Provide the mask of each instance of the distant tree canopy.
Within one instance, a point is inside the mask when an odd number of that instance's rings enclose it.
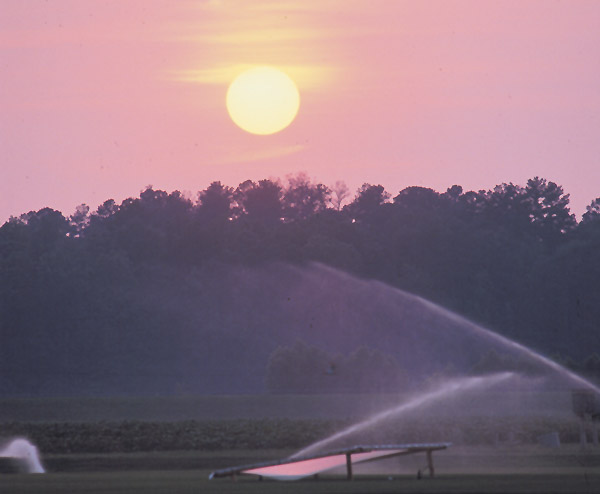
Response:
[[[266,381],[267,390],[276,393],[349,393],[394,392],[406,385],[406,375],[393,356],[362,346],[349,355],[332,355],[314,346],[308,345],[298,339],[294,345],[277,348],[270,356],[267,368]]]
[[[219,382],[192,378],[234,354],[229,375],[249,379],[243,367],[261,368],[240,388],[262,390],[269,356],[278,346],[273,343],[253,352],[252,341],[265,341],[260,328],[244,322],[223,320],[228,296],[213,268],[220,264],[248,267],[280,261],[299,264],[316,260],[363,278],[372,278],[425,297],[537,349],[581,362],[600,347],[600,198],[593,200],[579,223],[569,209],[569,197],[559,185],[535,176],[523,186],[505,182],[489,190],[465,191],[458,184],[441,193],[425,187],[409,187],[392,194],[379,185],[363,184],[352,199],[342,181],[326,187],[301,174],[282,182],[274,180],[245,181],[234,188],[215,181],[192,198],[175,191],[170,193],[149,187],[119,204],[110,199],[92,212],[83,204],[69,217],[48,207],[11,218],[0,229],[0,394],[151,392],[180,387],[198,391],[219,389]],[[158,303],[165,290],[174,295],[178,304]],[[212,349],[201,359],[193,353],[194,344]],[[39,375],[53,376],[50,385],[40,383]],[[269,387],[278,389],[272,375]]]

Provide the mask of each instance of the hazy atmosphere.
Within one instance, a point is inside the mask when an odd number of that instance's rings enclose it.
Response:
[[[275,480],[293,481],[289,492],[443,492],[570,493],[600,491],[600,31],[600,1],[337,1],[7,0],[0,6],[0,492],[139,492],[152,493],[276,492]]]
[[[109,197],[121,202],[150,184],[159,189],[195,193],[216,180],[233,187],[244,180],[283,177],[301,171],[329,186],[343,179],[353,191],[365,182],[383,184],[393,194],[410,185],[428,186],[440,192],[457,182],[467,190],[489,189],[502,182],[522,183],[537,175],[561,184],[571,196],[572,211],[579,216],[597,195],[600,178],[600,61],[596,55],[600,40],[600,5],[594,1],[372,1],[252,1],[124,1],[26,1],[4,1],[0,6],[0,61],[3,72],[0,94],[1,220],[48,206],[70,215],[81,202],[95,208]],[[277,66],[293,77],[302,99],[296,120],[285,131],[269,136],[252,136],[234,125],[224,106],[227,87],[239,72],[255,65]]]

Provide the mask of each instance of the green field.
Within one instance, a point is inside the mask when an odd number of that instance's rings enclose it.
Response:
[[[203,472],[184,472],[156,471],[152,472],[139,472],[92,474],[57,474],[33,478],[19,477],[8,482],[4,479],[0,480],[0,491],[13,494],[68,493],[96,494],[105,493],[183,494],[221,493],[225,494],[313,493],[366,493],[377,494],[405,492],[410,493],[479,493],[502,494],[519,493],[523,494],[534,493],[547,494],[558,493],[571,494],[600,492],[600,475],[594,475],[503,475],[441,476],[435,479],[417,480],[413,478],[401,477],[390,481],[384,477],[376,477],[348,482],[340,479],[296,482],[285,484],[274,482],[240,481],[236,482],[224,481],[220,482],[208,481]]]
[[[404,394],[323,394],[319,395],[289,394],[256,394],[252,395],[213,395],[157,397],[79,398],[26,398],[0,399],[0,423],[13,421],[32,422],[80,422],[134,420],[161,421],[227,419],[289,418],[294,419],[332,419],[361,418],[399,404],[410,395]],[[541,413],[551,412],[570,411],[570,392],[530,393],[485,393],[489,399],[513,400],[522,409],[537,411]],[[463,406],[461,402],[445,405],[445,409]],[[468,403],[472,410],[477,413],[476,403]]]
[[[80,422],[134,420],[163,421],[226,419],[298,418],[320,418],[361,417],[393,405],[403,400],[406,396],[395,394],[371,395],[350,394],[314,395],[288,394],[266,394],[262,395],[215,395],[193,396],[110,398],[29,398],[0,399],[0,422],[18,421],[33,422],[43,421],[48,422]]]
[[[289,456],[289,450],[194,452],[48,455],[43,458],[49,473],[38,475],[10,474],[0,475],[0,492],[17,494],[64,493],[267,493],[285,492],[290,493],[314,492],[325,493],[390,493],[394,492],[423,493],[600,493],[600,451],[582,451],[575,445],[550,450],[539,447],[456,447],[434,454],[437,478],[416,480],[416,470],[424,466],[424,457],[416,455],[382,463],[380,471],[358,467],[355,471],[357,478],[349,483],[340,475],[287,483],[268,481],[259,482],[254,477],[241,477],[236,483],[230,479],[207,480],[209,473],[214,469]]]
[[[357,479],[349,483],[341,475],[288,483],[272,481],[259,481],[250,477],[242,477],[236,482],[229,479],[207,480],[211,469],[286,456],[290,451],[224,451],[215,453],[197,452],[180,452],[120,455],[59,455],[46,458],[48,465],[61,465],[68,470],[40,475],[0,475],[0,492],[5,493],[156,493],[299,493],[308,492],[331,493],[390,493],[394,492],[423,493],[592,493],[600,492],[600,452],[582,452],[573,446],[550,451],[535,447],[510,449],[509,448],[454,448],[434,454],[438,475],[433,479],[425,478],[417,480],[415,474],[418,467],[422,466],[423,457],[404,457],[383,467],[389,471],[379,473],[357,470]]]
[[[338,396],[269,395],[265,396],[215,396],[160,398],[19,399],[0,400],[0,436],[24,435],[39,445],[47,475],[0,474],[0,493],[242,493],[299,492],[342,493],[386,493],[390,492],[429,493],[593,493],[600,492],[600,448],[583,450],[575,443],[578,431],[576,422],[565,415],[543,414],[558,403],[564,405],[563,397],[557,395],[536,397],[536,403],[541,403],[540,415],[532,418],[480,417],[473,415],[462,419],[424,416],[418,422],[404,423],[403,430],[384,430],[380,438],[398,442],[405,438],[447,440],[446,434],[462,438],[447,450],[434,453],[437,478],[416,480],[416,472],[425,466],[424,455],[412,455],[355,469],[357,479],[348,483],[341,474],[314,480],[285,483],[242,477],[236,482],[226,479],[207,480],[209,473],[215,469],[287,457],[300,447],[353,420],[400,401],[400,395],[345,395]],[[559,448],[545,448],[535,443],[536,434],[558,430],[564,444]],[[493,443],[493,427],[515,430],[515,440]],[[533,429],[527,432],[521,429],[525,424]]]
[[[236,483],[230,479],[207,480],[209,473],[214,469],[284,457],[290,454],[289,450],[194,452],[142,453],[122,454],[48,455],[43,459],[51,473],[39,475],[10,474],[0,475],[0,492],[29,494],[56,493],[227,493],[315,492],[324,493],[389,493],[393,492],[424,493],[600,493],[600,451],[591,449],[582,452],[578,446],[569,445],[556,449],[547,449],[535,446],[497,447],[454,447],[434,454],[437,478],[416,480],[416,470],[424,466],[425,458],[419,455],[397,458],[381,464],[381,471],[357,467],[355,471],[357,478],[350,482],[339,475],[286,483],[265,480],[261,482],[252,477],[241,477]]]

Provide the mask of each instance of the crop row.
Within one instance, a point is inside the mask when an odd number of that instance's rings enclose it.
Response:
[[[190,450],[247,449],[290,448],[300,447],[327,434],[336,427],[335,421],[297,420],[283,420],[272,420],[189,421],[167,422],[153,422],[135,421],[80,423],[25,423],[15,422],[0,424],[1,435],[5,437],[21,436],[30,439],[43,453],[99,453]]]
[[[278,419],[241,420],[156,422],[134,421],[79,423],[66,422],[56,423],[33,423],[13,422],[0,424],[0,434],[5,437],[23,436],[28,438],[44,453],[102,453],[187,450],[278,449],[298,449],[321,439],[349,425],[341,420],[318,419],[304,420]],[[492,444],[499,441],[512,441],[524,443],[535,443],[538,437],[549,432],[558,432],[561,442],[577,442],[579,438],[579,428],[576,421],[562,418],[512,418],[508,417],[496,418],[481,417],[466,419],[453,418],[433,420],[416,419],[399,423],[392,421],[345,436],[341,442],[329,443],[330,448],[355,444],[370,444],[436,441],[448,441],[458,444]]]

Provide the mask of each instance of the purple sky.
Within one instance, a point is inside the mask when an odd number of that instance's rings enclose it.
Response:
[[[430,1],[278,0],[186,1],[132,0],[7,0],[0,2],[0,224],[10,216],[49,206],[69,215],[83,202],[95,209],[103,200],[137,196],[146,185],[194,194],[216,179],[233,186],[246,179],[281,178],[300,172],[328,185],[343,179],[353,191],[365,182],[383,185],[393,195],[406,186],[419,185],[442,191],[454,184],[476,190],[511,181],[522,184],[536,174],[561,184],[571,196],[572,210],[579,215],[600,192],[600,1],[520,1],[452,0]],[[235,126],[224,105],[228,84],[243,68],[267,64],[284,70],[295,80],[301,95],[300,113],[287,129],[269,136],[252,135]]]

